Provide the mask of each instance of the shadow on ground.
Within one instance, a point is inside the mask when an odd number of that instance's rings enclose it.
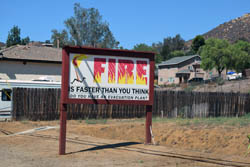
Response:
[[[74,152],[66,153],[69,154],[79,153],[81,152],[94,151],[106,149],[113,149],[121,147],[131,146],[134,145],[140,144],[142,143],[134,142],[124,142],[122,143],[110,144],[99,146],[98,146],[91,148],[87,149]]]

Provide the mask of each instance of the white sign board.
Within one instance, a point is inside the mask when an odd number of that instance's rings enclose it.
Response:
[[[81,54],[76,54],[70,53],[69,58],[69,99],[96,99],[119,100],[138,100],[145,101],[149,100],[149,86],[150,60],[147,58],[120,57],[112,56],[108,56]]]

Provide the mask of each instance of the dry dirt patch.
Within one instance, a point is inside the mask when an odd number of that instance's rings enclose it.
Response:
[[[8,137],[4,133],[0,133],[0,159],[3,166],[222,166],[219,164],[214,164],[196,161],[189,158],[174,157],[173,155],[185,155],[197,157],[208,157],[220,159],[250,163],[249,156],[245,158],[245,154],[248,144],[247,134],[250,134],[250,126],[230,126],[220,125],[216,126],[198,125],[189,125],[187,126],[179,125],[173,122],[167,123],[153,123],[153,132],[155,136],[155,141],[159,146],[144,145],[144,135],[145,126],[144,122],[127,120],[111,120],[104,124],[86,124],[85,121],[67,121],[67,156],[58,156],[58,141],[59,129],[38,132],[28,135],[23,135]],[[43,126],[58,126],[60,121],[40,122],[35,122],[24,121],[20,122],[0,122],[0,129],[12,132],[18,132]]]

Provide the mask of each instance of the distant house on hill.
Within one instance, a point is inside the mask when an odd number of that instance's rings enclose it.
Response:
[[[201,59],[199,55],[193,55],[189,56],[175,57],[169,60],[165,61],[158,65],[158,84],[161,85],[177,84],[184,83],[191,79],[195,77],[200,78],[205,78],[205,71],[203,71],[200,67]]]
[[[0,79],[7,80],[37,80],[43,78],[53,78],[53,81],[61,81],[62,50],[60,49],[44,46],[31,46],[17,45],[1,50],[0,51]]]

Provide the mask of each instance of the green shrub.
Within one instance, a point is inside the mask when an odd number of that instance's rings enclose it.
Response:
[[[216,79],[216,83],[219,85],[223,85],[225,82],[223,78],[220,77]]]
[[[107,120],[105,119],[86,119],[85,122],[87,124],[106,124],[107,122]]]
[[[192,92],[195,88],[195,86],[193,85],[188,85],[188,87],[184,88],[184,91],[187,92]]]

